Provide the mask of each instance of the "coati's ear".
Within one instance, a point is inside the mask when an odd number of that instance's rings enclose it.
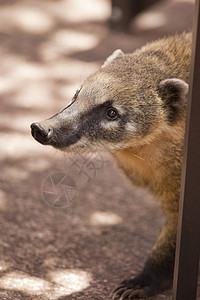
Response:
[[[103,68],[109,65],[113,60],[122,55],[124,55],[124,52],[120,49],[118,49],[114,51],[112,55],[109,56],[101,67]]]
[[[184,81],[180,79],[172,78],[170,79],[166,79],[161,81],[158,86],[158,91],[160,96],[164,103],[164,104],[168,110],[168,121],[173,122],[177,117],[179,113],[179,112],[185,105],[187,101],[188,91],[189,85]]]

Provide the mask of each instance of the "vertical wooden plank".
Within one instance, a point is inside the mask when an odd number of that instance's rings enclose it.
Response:
[[[194,300],[196,299],[200,246],[200,17],[200,0],[196,0],[195,7],[195,16],[193,32],[193,42],[191,68],[190,84],[187,115],[186,128],[182,176],[181,190],[177,239],[177,247],[175,264],[173,298],[175,300]]]

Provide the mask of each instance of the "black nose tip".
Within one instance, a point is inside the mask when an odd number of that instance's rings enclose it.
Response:
[[[47,142],[51,139],[52,135],[52,129],[46,127],[40,123],[34,123],[32,124],[31,125],[31,131],[32,135],[36,140],[42,144],[47,144]]]

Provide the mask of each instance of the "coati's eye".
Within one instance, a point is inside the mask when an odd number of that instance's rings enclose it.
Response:
[[[106,117],[111,120],[115,120],[118,116],[118,112],[115,108],[111,107],[107,109],[106,113]]]

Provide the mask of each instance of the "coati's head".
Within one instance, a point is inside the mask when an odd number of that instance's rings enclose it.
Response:
[[[159,77],[156,73],[154,65],[154,73],[149,71],[150,66],[144,66],[144,61],[138,55],[130,54],[125,55],[121,50],[116,50],[106,61],[98,71],[86,79],[83,84],[76,92],[70,104],[59,113],[48,119],[39,123],[33,123],[31,126],[33,137],[39,142],[45,145],[51,145],[62,150],[79,152],[84,151],[118,150],[132,146],[142,145],[150,141],[156,131],[162,130],[163,126],[173,126],[181,118],[185,110],[188,88],[188,84],[180,79],[164,79],[166,75],[159,70]],[[148,76],[150,72],[153,76]]]

